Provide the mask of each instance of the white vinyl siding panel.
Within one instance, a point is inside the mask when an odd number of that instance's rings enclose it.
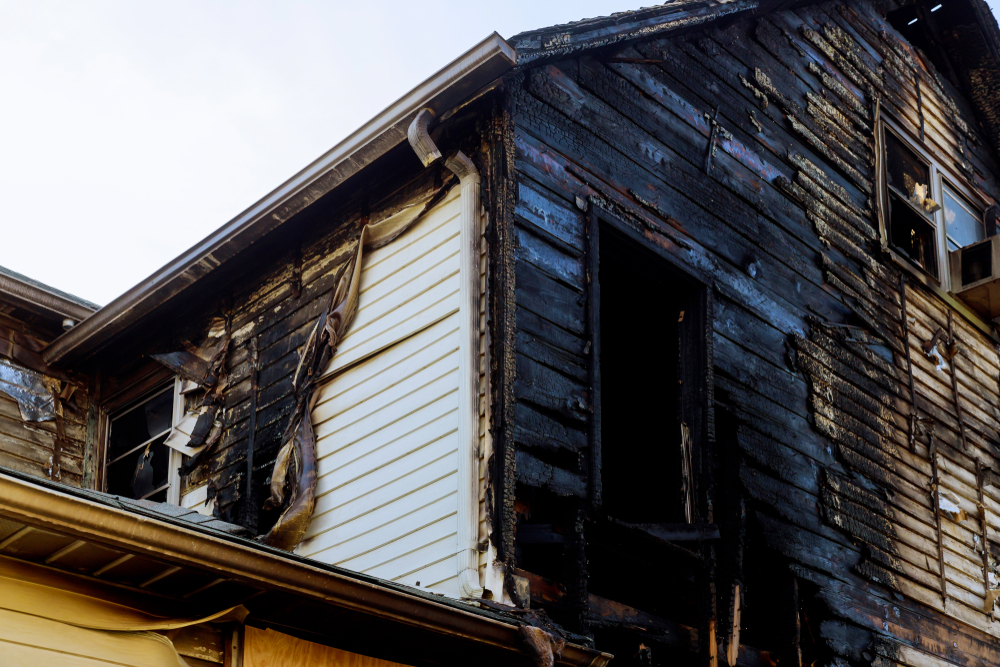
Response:
[[[444,201],[414,227],[386,246],[366,252],[363,262],[357,315],[326,372],[332,374],[371,355],[458,310],[459,270],[459,190],[455,188]]]
[[[358,315],[330,364],[312,416],[317,440],[318,468],[317,502],[310,526],[297,552],[309,558],[445,594],[457,595],[458,410],[459,354],[459,201],[457,189],[411,229],[386,246],[364,254]]]

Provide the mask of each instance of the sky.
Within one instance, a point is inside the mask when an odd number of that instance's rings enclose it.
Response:
[[[267,194],[389,104],[493,31],[507,38],[522,31],[653,4],[647,0],[439,0],[429,3],[384,0],[160,1],[0,0],[0,201],[4,203],[0,229],[0,265],[103,306]]]

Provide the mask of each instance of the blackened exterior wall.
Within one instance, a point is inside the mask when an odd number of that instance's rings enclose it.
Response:
[[[876,106],[990,203],[998,194],[997,167],[966,100],[882,18],[894,4],[824,3],[677,37],[645,41],[621,51],[538,65],[509,79],[517,173],[512,255],[516,315],[505,320],[516,349],[506,438],[515,453],[503,468],[516,482],[515,517],[502,516],[509,560],[532,585],[532,600],[577,632],[596,634],[598,647],[630,660],[647,661],[638,644],[651,647],[653,662],[681,660],[715,633],[724,652],[731,630],[735,584],[742,594],[742,663],[779,658],[784,663],[998,664],[1000,625],[992,617],[987,551],[1000,550],[1000,489],[983,483],[980,467],[996,466],[1000,365],[995,342],[950,302],[894,263],[881,248],[876,193]],[[592,415],[588,305],[588,220],[597,208],[710,288],[716,442],[705,441],[716,490],[705,519],[722,527],[721,540],[694,544],[688,563],[666,556],[613,563],[599,555],[608,539],[593,504]],[[939,329],[956,340],[957,355],[939,371],[921,348]],[[933,497],[938,486],[955,494],[969,517],[960,521],[936,511]],[[608,582],[607,567],[630,568],[632,584]],[[636,345],[655,346],[655,340],[637,335]]]

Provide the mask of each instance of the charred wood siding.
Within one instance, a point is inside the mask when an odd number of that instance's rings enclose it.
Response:
[[[847,662],[1000,664],[995,647],[1000,628],[985,609],[982,540],[998,541],[1000,488],[984,487],[985,539],[979,524],[977,462],[996,467],[1000,412],[997,407],[998,356],[993,342],[917,281],[907,279],[904,307],[899,268],[880,252],[875,193],[875,101],[940,159],[989,196],[997,196],[997,167],[961,94],[918,58],[878,13],[892,6],[827,3],[778,13],[689,36],[641,42],[607,59],[592,56],[534,67],[513,90],[518,186],[515,263],[517,371],[512,431],[522,524],[539,493],[554,502],[587,498],[588,398],[585,241],[587,203],[609,210],[715,290],[714,366],[719,405],[735,418],[736,457],[717,464],[738,467],[750,522],[787,560],[793,574],[825,611],[803,631]],[[921,346],[951,323],[958,354],[939,371]],[[969,518],[960,521],[938,513],[931,484],[936,466],[941,490],[953,494]],[[555,573],[567,591],[578,586],[571,562]],[[769,591],[746,588],[747,614]],[[565,518],[549,532],[567,539],[575,527]],[[728,608],[730,589],[719,584],[719,616]],[[739,570],[720,562],[720,574]]]
[[[0,465],[21,472],[75,486],[89,486],[93,473],[92,466],[88,474],[88,449],[92,450],[95,439],[88,435],[88,419],[96,424],[96,416],[91,414],[89,381],[83,376],[75,376],[72,382],[55,380],[67,400],[55,399],[60,406],[53,418],[42,421],[25,421],[17,401],[0,388]],[[41,350],[44,345],[56,336],[46,328],[32,324],[30,315],[0,301],[0,331],[6,332],[4,338],[12,334],[19,343],[33,350]],[[22,362],[7,356],[5,341],[0,341],[0,358],[15,368],[23,368]]]

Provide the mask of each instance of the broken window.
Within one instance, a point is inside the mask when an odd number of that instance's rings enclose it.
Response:
[[[177,469],[181,462],[176,459],[180,456],[165,444],[175,422],[175,382],[161,387],[138,401],[110,416],[107,446],[106,490],[113,494],[136,499],[143,499],[160,502],[174,501],[171,486],[177,487]]]
[[[960,288],[955,266],[950,266],[949,253],[987,239],[987,232],[982,205],[973,188],[932,155],[921,143],[910,138],[888,119],[883,121],[882,144],[883,171],[885,186],[882,195],[885,208],[884,240],[901,264],[910,268],[926,282],[930,281],[953,291]],[[966,263],[963,259],[962,271],[966,271]]]
[[[920,268],[935,278],[939,276],[938,267],[937,231],[933,214],[937,206],[931,196],[931,167],[909,149],[895,133],[887,131],[885,135],[885,166],[888,203],[889,240],[892,247]]]
[[[700,393],[699,369],[703,368],[702,348],[703,292],[700,286],[678,272],[666,259],[608,223],[599,226],[593,320],[599,379],[595,391],[600,456],[595,473],[599,478],[602,512],[621,521],[639,524],[693,523],[696,514],[695,481],[696,442],[703,413],[691,407],[705,403]]]
[[[699,594],[695,578],[690,575],[697,560],[700,540],[716,539],[718,528],[706,524],[699,488],[702,471],[700,457],[711,414],[707,390],[710,352],[708,335],[709,291],[623,223],[596,212],[588,232],[590,284],[588,320],[592,339],[593,393],[591,488],[594,511],[586,529],[586,564],[588,593],[655,616],[694,626],[699,622],[695,608],[686,602]],[[634,573],[657,569],[656,585],[638,581]]]

